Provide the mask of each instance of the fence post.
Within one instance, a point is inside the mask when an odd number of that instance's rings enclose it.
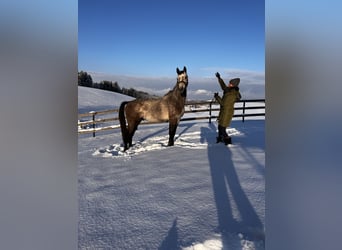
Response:
[[[243,101],[243,111],[242,120],[244,123],[245,117],[245,101]]]
[[[92,114],[93,128],[93,137],[95,137],[95,116],[96,112],[94,111],[92,111],[88,112]]]
[[[212,102],[213,102],[212,100],[209,104],[209,125],[211,122],[211,116],[212,112],[211,114],[212,108]]]

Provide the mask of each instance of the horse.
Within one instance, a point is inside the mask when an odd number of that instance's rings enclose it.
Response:
[[[151,122],[169,122],[169,135],[168,146],[174,146],[174,137],[180,120],[184,113],[184,107],[187,93],[188,79],[187,70],[185,66],[184,66],[183,70],[176,69],[177,75],[177,82],[172,90],[171,90],[163,96],[158,98],[138,99],[122,102],[119,109],[119,117],[124,149],[125,152],[132,144],[132,139],[141,121],[145,120]],[[125,125],[127,120],[127,126]]]

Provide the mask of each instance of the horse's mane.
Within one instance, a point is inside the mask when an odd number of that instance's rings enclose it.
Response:
[[[168,96],[168,95],[172,94],[172,93],[175,88],[173,90],[169,90],[164,96]]]

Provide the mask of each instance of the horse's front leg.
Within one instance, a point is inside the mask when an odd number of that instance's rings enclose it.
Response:
[[[173,146],[174,144],[174,138],[176,131],[179,121],[177,119],[173,119],[169,121],[169,137],[168,146]]]

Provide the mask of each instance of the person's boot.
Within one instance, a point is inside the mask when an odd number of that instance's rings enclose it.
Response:
[[[220,135],[216,137],[216,143],[222,142],[222,135],[221,137]]]
[[[230,136],[226,136],[228,137],[223,138],[223,143],[224,141],[225,145],[232,144],[232,141]]]
[[[226,134],[226,129],[223,127],[219,125],[218,126],[218,132],[217,143],[222,142],[224,142],[224,138],[229,135]]]

